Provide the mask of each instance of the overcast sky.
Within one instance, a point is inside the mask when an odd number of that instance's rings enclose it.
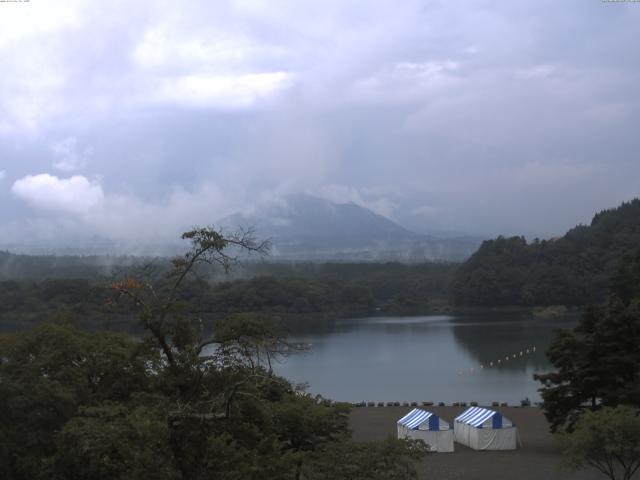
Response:
[[[210,224],[227,214],[276,201],[291,193],[308,192],[337,202],[357,202],[418,231],[445,230],[487,235],[516,234],[551,236],[590,220],[594,212],[640,195],[640,3],[591,0],[454,1],[380,0],[97,1],[33,0],[27,3],[0,2],[0,244],[39,241],[73,242],[78,237],[96,235],[133,242],[176,237],[181,230],[196,224]]]

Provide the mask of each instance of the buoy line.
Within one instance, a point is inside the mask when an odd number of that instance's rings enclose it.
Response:
[[[467,374],[472,374],[476,372],[476,370],[483,370],[491,368],[496,368],[505,364],[510,361],[513,361],[531,354],[536,352],[536,346],[532,346],[514,353],[499,357],[497,360],[493,360],[488,362],[481,363],[478,368],[474,367],[465,370],[461,370],[457,373],[460,375]]]

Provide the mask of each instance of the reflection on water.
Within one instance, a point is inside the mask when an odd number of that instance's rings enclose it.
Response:
[[[325,331],[296,336],[292,340],[309,344],[312,348],[307,352],[287,357],[276,367],[279,373],[295,382],[308,382],[311,391],[336,400],[353,401],[476,401],[484,403],[495,401],[515,403],[527,397],[534,401],[539,400],[539,384],[532,379],[533,373],[547,371],[550,367],[544,354],[556,327],[569,328],[575,324],[576,318],[552,319],[538,319],[529,315],[493,314],[463,316],[381,317],[338,321]]]
[[[365,325],[410,325],[414,324],[447,325],[454,317],[443,315],[435,315],[433,316],[398,317],[379,317],[339,320],[335,323],[344,326],[348,326],[350,325],[359,328]]]

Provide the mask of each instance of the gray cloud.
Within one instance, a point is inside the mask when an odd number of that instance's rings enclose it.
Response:
[[[0,17],[0,169],[1,233],[7,238],[62,236],[67,239],[86,231],[116,239],[173,238],[181,228],[215,221],[227,214],[302,191],[338,201],[354,201],[420,231],[447,230],[486,234],[554,235],[590,218],[593,212],[640,194],[637,124],[640,111],[637,89],[640,59],[629,46],[640,41],[638,5],[580,1],[448,2],[441,1],[293,2],[288,1],[170,2],[88,2],[76,1],[3,5]]]
[[[92,152],[91,148],[80,150],[76,137],[69,137],[53,143],[51,146],[51,150],[56,159],[52,166],[56,169],[66,172],[72,172],[81,169],[85,167]]]

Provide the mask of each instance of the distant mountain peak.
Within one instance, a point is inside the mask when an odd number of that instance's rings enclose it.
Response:
[[[477,246],[477,242],[467,242],[439,240],[413,232],[386,217],[354,203],[336,203],[304,193],[299,193],[282,197],[278,200],[261,205],[248,211],[234,214],[220,220],[219,225],[228,230],[252,227],[259,238],[269,238],[273,243],[275,256],[284,257],[326,260],[396,260],[457,259],[466,258]]]

